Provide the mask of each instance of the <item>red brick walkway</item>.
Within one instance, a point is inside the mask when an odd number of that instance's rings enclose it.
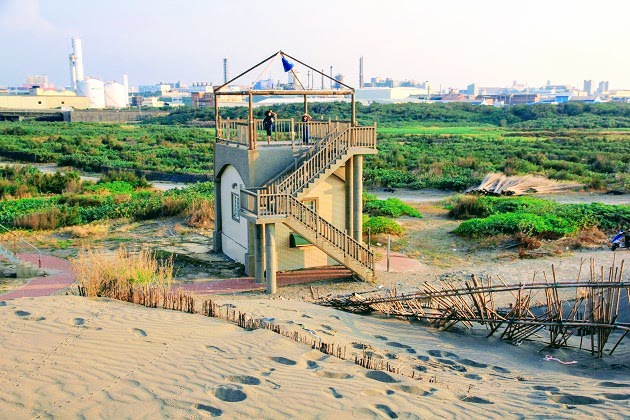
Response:
[[[41,257],[41,268],[45,271],[53,274],[43,277],[37,277],[33,278],[26,284],[17,290],[0,295],[0,300],[6,300],[25,297],[29,297],[48,296],[66,288],[75,282],[76,277],[73,272],[70,264],[67,260],[51,256],[44,255],[40,256],[36,254],[19,254],[18,258],[34,263],[36,266]]]
[[[49,276],[33,278],[26,284],[17,290],[0,295],[0,300],[6,300],[24,297],[30,297],[45,296],[53,294],[68,287],[75,282],[76,278],[68,261],[57,257],[41,255],[41,268],[48,272],[54,272]],[[253,277],[245,277],[184,284],[176,287],[193,293],[204,294],[232,293],[250,291],[265,291],[265,284],[256,284]],[[339,280],[351,277],[351,272],[343,267],[326,267],[315,269],[277,273],[277,287],[315,282],[325,280]],[[391,252],[390,271],[397,272],[417,271],[422,264],[401,254]],[[19,254],[20,258],[31,262],[37,265],[39,256],[35,254]],[[377,263],[377,271],[386,271],[386,263],[383,259]]]
[[[255,279],[250,277],[227,279],[204,282],[184,284],[176,287],[186,291],[201,294],[212,294],[251,291],[264,291],[266,286],[262,284],[255,283]],[[280,287],[290,285],[308,283],[324,280],[338,280],[351,278],[352,272],[343,267],[324,267],[326,268],[311,269],[307,270],[277,273],[277,286]]]

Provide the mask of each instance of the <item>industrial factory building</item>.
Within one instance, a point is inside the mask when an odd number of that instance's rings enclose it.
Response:
[[[124,108],[129,105],[127,76],[123,75],[123,84],[114,81],[104,82],[98,79],[84,76],[82,45],[80,38],[72,38],[72,52],[69,56],[70,84],[70,90],[59,90],[43,85],[32,84],[28,87],[17,89],[6,94],[0,94],[0,108],[34,110],[62,108],[85,109]]]

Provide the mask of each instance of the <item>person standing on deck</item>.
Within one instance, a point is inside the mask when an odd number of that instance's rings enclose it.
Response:
[[[301,116],[302,128],[302,133],[303,139],[302,137],[303,144],[308,144],[309,140],[309,124],[308,124],[312,119],[312,118],[308,113],[304,113],[302,117]]]
[[[267,140],[268,144],[270,144],[272,132],[274,131],[274,128],[275,118],[277,118],[277,114],[275,114],[270,108],[269,110],[265,112],[265,117],[263,121],[263,129],[266,131],[267,135]]]

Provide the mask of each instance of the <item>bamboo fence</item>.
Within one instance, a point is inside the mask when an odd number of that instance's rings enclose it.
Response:
[[[611,355],[630,330],[630,323],[618,322],[620,305],[624,298],[630,312],[630,283],[622,281],[623,265],[597,270],[591,259],[589,279],[580,282],[583,260],[576,281],[557,282],[555,269],[552,265],[553,278],[542,283],[508,285],[500,276],[498,283],[489,278],[483,280],[474,275],[459,287],[445,281],[439,281],[439,288],[425,281],[418,292],[410,294],[398,294],[395,290],[387,292],[375,291],[320,298],[317,303],[356,313],[377,313],[426,321],[432,325],[447,330],[459,323],[470,329],[475,324],[485,325],[489,332],[488,336],[499,334],[500,338],[516,343],[536,337],[545,329],[547,333],[548,348],[568,347],[571,336],[579,336],[579,349],[586,349],[599,358],[603,357],[606,345],[613,332],[619,332],[614,345],[608,350]],[[558,292],[563,289],[574,289],[574,298],[563,300]],[[533,295],[544,291],[544,300],[539,304],[534,304]],[[498,306],[497,301],[511,300],[506,306]]]

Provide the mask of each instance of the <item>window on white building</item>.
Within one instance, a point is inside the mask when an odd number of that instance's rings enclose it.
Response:
[[[240,195],[237,193],[232,193],[232,217],[234,221],[240,222]]]

